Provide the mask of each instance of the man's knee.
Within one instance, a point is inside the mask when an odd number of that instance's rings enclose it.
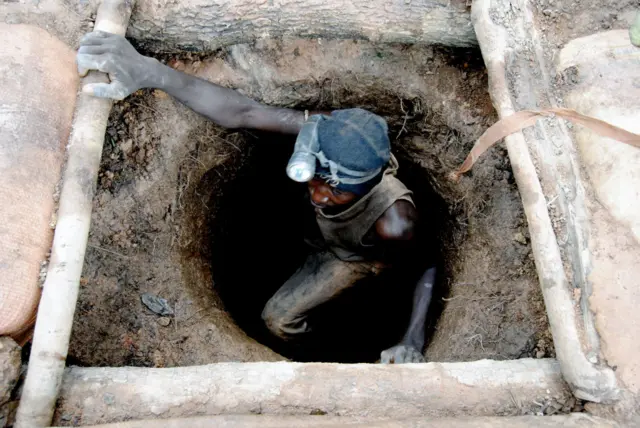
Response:
[[[281,329],[280,327],[281,323],[279,322],[281,318],[277,317],[271,306],[269,301],[265,306],[262,312],[262,318],[265,324],[270,331],[277,336],[281,336]]]
[[[308,330],[307,324],[304,317],[292,317],[287,314],[280,311],[271,304],[270,300],[265,306],[262,313],[262,319],[269,330],[275,335],[283,339],[290,339],[294,336],[307,332]]]

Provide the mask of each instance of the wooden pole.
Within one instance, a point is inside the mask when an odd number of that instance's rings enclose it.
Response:
[[[400,418],[449,415],[454,416],[482,416],[540,411],[541,406],[552,401],[561,405],[571,396],[555,359],[521,359],[509,361],[485,360],[461,363],[432,363],[393,365],[369,364],[309,364],[282,362],[236,363],[220,363],[202,366],[167,368],[144,368],[132,367],[110,368],[68,368],[65,373],[57,413],[60,421],[79,420],[86,425],[158,418],[180,418],[198,415],[258,414],[267,415],[310,415],[345,416],[379,418]]]
[[[16,428],[29,428],[50,426],[64,370],[89,231],[93,196],[95,191],[105,132],[112,101],[80,94],[68,148],[68,159],[64,174],[58,214],[58,220],[53,242],[50,262],[39,307],[27,375],[17,415]],[[124,35],[132,10],[132,0],[104,0],[98,10],[94,29]],[[106,74],[92,71],[81,83],[109,82]]]

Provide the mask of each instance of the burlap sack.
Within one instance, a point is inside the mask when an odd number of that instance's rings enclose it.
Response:
[[[75,103],[78,80],[73,50],[40,28],[22,25],[0,24],[0,258],[0,335],[19,336],[33,324],[40,292],[39,281],[40,263],[44,261],[51,244],[52,232],[50,225],[54,206],[53,194],[60,176]]]

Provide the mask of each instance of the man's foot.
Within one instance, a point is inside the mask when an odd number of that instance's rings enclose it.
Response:
[[[420,363],[425,362],[424,357],[420,351],[413,346],[400,344],[390,348],[381,352],[381,358],[380,362],[384,364],[393,364],[416,363]]]

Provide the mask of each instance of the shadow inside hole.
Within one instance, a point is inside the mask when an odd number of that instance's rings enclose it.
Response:
[[[306,362],[315,361],[348,363],[377,361],[380,351],[398,343],[408,325],[415,282],[433,260],[443,267],[438,255],[442,233],[446,228],[446,208],[430,187],[425,171],[409,160],[401,158],[400,178],[414,193],[413,197],[421,216],[422,233],[419,238],[422,244],[412,263],[385,272],[380,276],[362,281],[333,300],[316,308],[309,313],[309,320],[314,332],[286,343],[270,334],[261,318],[262,309],[268,300],[301,265],[312,250],[304,243],[305,228],[312,227],[315,222],[313,207],[309,204],[305,185],[293,182],[285,175],[285,168],[294,142],[293,138],[261,134],[258,140],[249,145],[233,180],[221,182],[212,194],[209,236],[211,247],[211,267],[216,290],[236,323],[250,336],[291,360]],[[434,297],[429,316],[429,336],[442,309],[439,305],[441,290]],[[447,275],[440,269],[440,276]]]

